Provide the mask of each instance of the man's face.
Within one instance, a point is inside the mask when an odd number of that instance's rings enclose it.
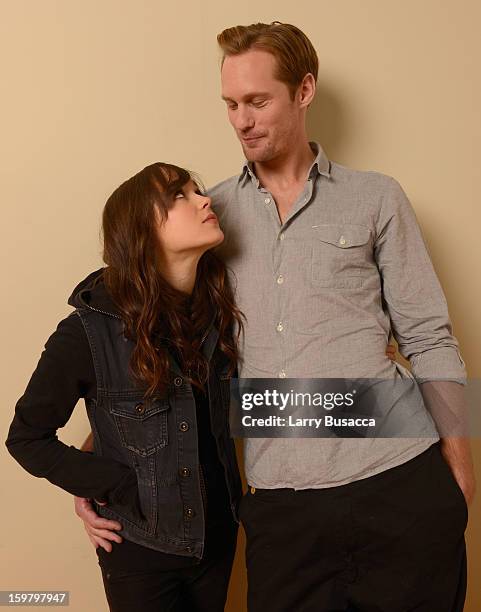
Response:
[[[229,120],[240,140],[246,159],[255,162],[268,162],[287,152],[304,128],[304,116],[296,99],[292,101],[287,85],[274,77],[276,65],[276,60],[272,54],[259,50],[251,50],[239,55],[225,57],[221,73],[222,97],[227,105]]]

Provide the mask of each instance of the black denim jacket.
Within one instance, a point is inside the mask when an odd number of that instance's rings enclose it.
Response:
[[[175,360],[171,358],[172,376],[167,395],[144,401],[142,391],[135,386],[129,374],[128,365],[134,343],[124,336],[122,319],[106,291],[101,278],[103,270],[97,270],[77,286],[69,300],[84,327],[90,347],[97,381],[97,397],[84,398],[94,438],[94,456],[126,470],[118,488],[107,497],[107,506],[95,505],[99,515],[120,521],[122,528],[120,534],[130,541],[167,553],[201,558],[204,550],[205,526],[201,476],[198,463],[198,444],[195,401],[192,390]],[[217,348],[218,332],[212,325],[205,333],[202,350],[209,362],[208,392],[211,426],[216,442],[219,459],[223,464],[233,517],[237,520],[237,506],[242,493],[234,443],[229,434],[228,416],[229,382],[225,357]]]

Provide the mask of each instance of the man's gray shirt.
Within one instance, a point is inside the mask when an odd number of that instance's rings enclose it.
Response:
[[[272,195],[259,184],[250,164],[245,164],[240,175],[223,181],[209,191],[226,240],[217,251],[231,270],[237,304],[246,316],[245,334],[241,344],[240,378],[404,378],[412,376],[407,370],[387,357],[385,351],[391,332],[397,340],[401,354],[410,361],[413,376],[419,381],[444,380],[464,383],[466,375],[456,340],[453,336],[445,299],[428,254],[413,210],[400,185],[392,178],[376,172],[355,171],[329,161],[317,143],[310,143],[317,156],[310,169],[304,188],[282,225]],[[370,476],[400,464],[419,454],[437,440],[436,429],[426,409],[422,407],[427,433],[423,438],[322,439],[304,438],[245,439],[245,467],[248,484],[262,488],[292,487],[296,489],[332,487]]]

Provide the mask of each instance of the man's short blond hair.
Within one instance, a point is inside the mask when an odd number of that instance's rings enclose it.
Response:
[[[217,40],[223,52],[222,64],[226,57],[240,54],[253,49],[262,50],[272,54],[276,60],[277,66],[275,78],[287,85],[292,99],[306,74],[311,73],[316,81],[318,76],[318,57],[313,45],[305,34],[295,26],[275,21],[270,24],[259,23],[246,26],[235,26],[224,30],[217,36]]]

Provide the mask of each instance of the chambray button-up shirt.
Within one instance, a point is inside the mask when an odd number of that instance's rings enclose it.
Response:
[[[403,190],[394,179],[376,172],[355,171],[329,161],[317,143],[310,143],[316,157],[311,167],[303,190],[282,225],[273,196],[260,185],[251,164],[245,163],[240,175],[223,181],[209,191],[226,238],[217,251],[231,270],[237,304],[248,318],[241,350],[240,376],[246,378],[402,378],[410,375],[403,367],[387,358],[384,350],[391,333],[397,339],[400,351],[410,362],[414,377],[420,381],[449,380],[465,383],[465,371],[456,340],[453,336],[445,299],[428,254],[413,210]],[[249,484],[258,487],[320,488],[344,484],[389,469],[418,455],[437,439],[435,427],[426,409],[422,407],[426,436],[422,438],[396,439],[246,439],[245,466]]]

